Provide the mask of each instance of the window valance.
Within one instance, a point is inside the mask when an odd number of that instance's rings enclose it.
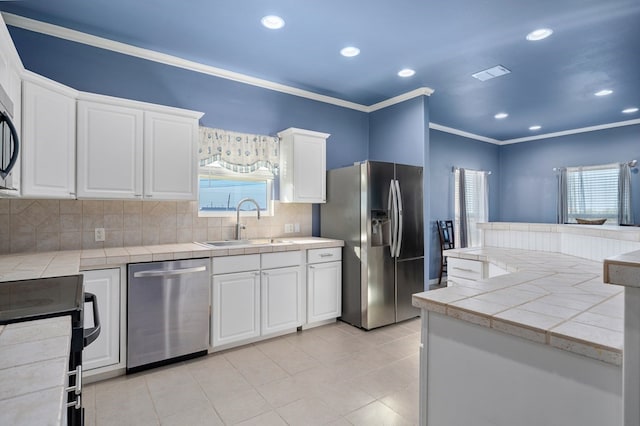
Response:
[[[199,161],[200,167],[218,165],[237,173],[251,173],[260,169],[269,171],[276,175],[279,165],[279,157],[280,153],[279,138],[271,136],[241,133],[214,128],[200,127],[199,152]]]

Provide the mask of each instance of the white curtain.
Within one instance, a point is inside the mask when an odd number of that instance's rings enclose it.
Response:
[[[618,224],[633,224],[634,219],[633,218],[631,194],[631,175],[629,163],[622,163],[620,166],[620,171],[618,185],[619,198],[618,209]]]
[[[455,203],[456,201],[455,211],[457,230],[456,247],[477,247],[482,246],[481,233],[476,224],[488,221],[488,172],[460,168],[456,170]]]
[[[240,133],[212,128],[200,127],[199,152],[199,163],[201,167],[208,166],[215,163],[229,170],[239,173],[251,173],[263,168],[277,175],[279,163],[280,148],[278,137]]]

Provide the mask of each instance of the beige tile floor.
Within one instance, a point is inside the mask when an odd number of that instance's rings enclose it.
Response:
[[[419,318],[367,332],[341,322],[249,345],[185,362],[88,385],[83,392],[87,425],[182,425],[187,426],[210,425],[416,425],[418,420]]]

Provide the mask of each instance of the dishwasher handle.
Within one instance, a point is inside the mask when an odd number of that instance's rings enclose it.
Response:
[[[181,275],[200,272],[206,271],[206,266],[200,266],[196,267],[186,268],[181,269],[165,270],[152,270],[135,272],[133,276],[134,278],[157,277],[165,277]]]

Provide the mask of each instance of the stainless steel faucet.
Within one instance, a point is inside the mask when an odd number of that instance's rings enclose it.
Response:
[[[236,240],[240,240],[241,230],[246,227],[239,222],[240,218],[240,208],[243,203],[248,202],[252,202],[256,207],[258,221],[260,218],[260,209],[259,205],[255,199],[251,198],[242,198],[238,203],[236,207],[236,212],[237,216],[236,221]]]

